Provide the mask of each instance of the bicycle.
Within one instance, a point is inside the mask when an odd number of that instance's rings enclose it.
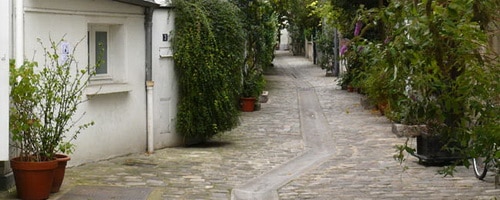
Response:
[[[486,159],[483,157],[476,157],[478,158],[473,158],[473,163],[472,161],[474,172],[476,176],[479,180],[483,180],[487,173],[487,172],[492,170],[496,163],[496,161],[492,160],[491,162],[485,163]]]
[[[495,158],[491,157],[476,157],[472,159],[472,161],[473,169],[476,177],[480,180],[484,179],[488,171],[493,171],[496,173],[495,180],[495,188],[498,188],[500,183],[500,168],[496,168],[498,162]],[[498,146],[495,144],[493,148],[494,150],[498,150]]]

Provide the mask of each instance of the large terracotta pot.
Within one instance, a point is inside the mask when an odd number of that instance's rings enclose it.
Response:
[[[56,154],[56,159],[58,162],[58,167],[55,169],[54,174],[54,178],[51,191],[53,193],[55,193],[59,191],[63,181],[65,175],[65,171],[67,163],[70,159],[70,157],[66,155],[60,154]]]
[[[37,200],[46,199],[49,197],[54,177],[54,171],[58,165],[58,161],[55,160],[42,162],[26,162],[22,161],[18,158],[14,158],[10,160],[10,164],[14,174],[15,181],[18,197],[25,200]]]
[[[241,103],[242,111],[245,112],[252,112],[254,111],[255,101],[256,103],[256,98],[250,97],[248,98],[241,98]]]

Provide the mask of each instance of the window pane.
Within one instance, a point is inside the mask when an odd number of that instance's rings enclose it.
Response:
[[[107,59],[108,45],[107,36],[107,32],[101,31],[96,31],[95,34],[95,54],[96,52],[95,58],[95,62],[97,67],[96,70],[96,74],[107,74],[108,70],[107,69],[108,57]]]

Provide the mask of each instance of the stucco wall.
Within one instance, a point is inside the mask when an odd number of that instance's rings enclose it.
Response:
[[[64,36],[73,48],[78,41],[82,40],[75,54],[80,66],[88,66],[88,43],[87,32],[90,24],[103,24],[120,26],[117,32],[118,43],[113,47],[118,57],[110,64],[120,76],[117,83],[98,85],[102,90],[113,91],[109,94],[94,95],[85,103],[80,106],[80,111],[85,111],[86,115],[82,118],[81,122],[95,121],[95,125],[83,131],[75,142],[76,148],[69,165],[76,165],[84,163],[136,152],[143,152],[146,148],[146,126],[145,68],[145,38],[143,8],[108,0],[91,0],[87,1],[67,0],[26,0],[25,5],[25,55],[27,59],[35,58],[35,60],[42,61],[43,54],[37,41],[38,37],[48,45],[48,37],[58,40]]]
[[[9,46],[10,42],[9,33],[10,28],[9,19],[10,12],[9,7],[9,1],[0,1],[0,31],[0,40],[0,160],[9,160],[9,129],[8,131],[9,123],[8,117],[9,113],[8,107],[9,95],[9,64],[10,50]],[[0,176],[3,172],[3,166],[0,169]]]

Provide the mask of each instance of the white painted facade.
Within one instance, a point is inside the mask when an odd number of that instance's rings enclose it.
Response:
[[[289,45],[291,40],[289,34],[288,30],[286,29],[282,29],[281,28],[280,33],[279,50],[289,50]]]
[[[85,114],[80,123],[94,121],[95,125],[83,131],[74,142],[76,148],[68,165],[73,166],[128,154],[147,151],[148,135],[146,77],[146,54],[145,7],[111,0],[23,0],[23,23],[22,40],[23,54],[21,58],[43,62],[43,53],[38,38],[48,47],[49,43],[49,37],[57,41],[63,37],[72,48],[81,40],[74,55],[80,67],[89,65],[92,41],[87,35],[95,29],[100,30],[104,27],[108,32],[108,68],[110,76],[103,79],[93,80],[87,89],[85,97],[88,101],[80,105],[79,111]],[[172,9],[168,7],[170,1],[157,1],[164,7],[155,9],[153,15],[152,48],[152,78],[154,82],[153,93],[153,128],[154,148],[157,149],[181,144],[175,133],[175,121],[177,102],[177,89],[170,41],[174,26],[173,22],[174,18]],[[0,32],[0,45],[10,47],[7,51],[15,52],[16,42],[12,41],[4,41],[5,34],[16,34],[15,30]],[[4,21],[4,15],[8,19],[9,14],[4,14],[3,9],[15,10],[12,1],[1,1],[0,5],[1,21],[0,25],[3,31]],[[2,97],[6,96],[4,78],[4,61],[0,64],[1,73],[0,91]],[[9,115],[2,109],[8,104],[3,97],[0,101],[1,107],[0,118],[4,123],[4,117]],[[0,137],[2,141],[6,131],[3,124],[0,128]],[[14,18],[5,26],[15,27]],[[164,42],[164,34],[168,35],[168,40]],[[1,59],[5,49],[0,49]],[[9,58],[20,57],[14,53]]]
[[[146,101],[144,85],[145,69],[144,65],[145,55],[144,11],[142,7],[106,0],[85,1],[77,0],[45,0],[41,1],[25,1],[25,32],[24,36],[25,46],[25,57],[29,59],[33,57],[38,61],[43,61],[42,50],[36,39],[40,38],[47,46],[50,36],[54,41],[64,37],[73,48],[79,40],[83,40],[79,45],[75,54],[77,60],[81,66],[88,66],[88,36],[89,26],[97,24],[117,26],[116,35],[110,34],[110,43],[115,43],[110,46],[109,53],[117,57],[109,59],[108,66],[114,75],[113,80],[104,82],[93,81],[87,90],[89,95],[98,90],[108,93],[91,96],[86,103],[81,104],[79,110],[86,113],[81,122],[95,121],[95,125],[83,131],[75,141],[76,148],[72,157],[71,165],[75,165],[131,153],[144,151],[146,147]]]
[[[9,73],[10,43],[10,33],[9,35],[11,29],[10,24],[10,1],[0,1],[0,31],[0,40],[0,161],[4,161],[9,159],[9,93]]]

